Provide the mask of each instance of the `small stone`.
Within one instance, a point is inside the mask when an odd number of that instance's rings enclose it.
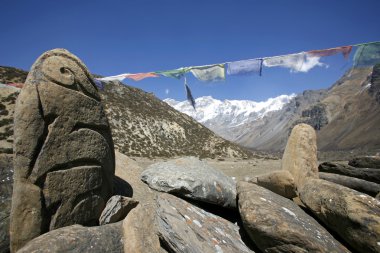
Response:
[[[286,198],[292,199],[293,198],[297,196],[296,189],[296,188],[293,177],[289,171],[285,170],[280,170],[278,171],[274,171],[274,172],[258,176],[257,179],[257,183],[258,185],[263,187]]]
[[[119,195],[115,195],[110,198],[106,204],[106,206],[101,215],[99,219],[99,224],[102,225],[108,224],[110,223],[114,223],[124,219],[128,214],[131,210],[137,206],[139,202],[131,198],[125,197]]]

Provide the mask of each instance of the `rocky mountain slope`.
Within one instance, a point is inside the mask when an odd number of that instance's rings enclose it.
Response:
[[[249,125],[274,111],[279,110],[293,98],[295,97],[295,93],[291,95],[282,95],[275,98],[270,98],[266,101],[258,102],[246,100],[222,100],[215,99],[210,96],[202,97],[196,99],[196,109],[195,111],[187,101],[180,102],[172,99],[165,99],[164,101],[176,109],[190,116],[205,126],[211,129],[219,135],[229,140],[234,141],[245,132],[246,125]]]
[[[189,117],[177,111],[151,94],[136,88],[124,85],[119,82],[109,82],[101,93],[106,109],[111,127],[115,146],[120,152],[130,156],[157,157],[169,157],[183,155],[192,155],[202,157],[215,157],[219,156],[232,157],[247,157],[253,154],[251,152],[219,137],[210,130],[206,128]],[[15,100],[19,91],[13,87],[5,87],[0,89],[0,142],[1,152],[6,153],[12,153],[12,118]],[[4,83],[17,82],[24,82],[27,72],[18,69],[7,67],[0,67],[0,82]]]
[[[380,148],[380,118],[379,114],[380,108],[380,64],[372,68],[357,68],[349,71],[329,89],[317,90],[307,90],[293,98],[285,96],[276,98],[277,106],[272,107],[268,99],[267,106],[259,113],[251,113],[250,107],[245,111],[241,109],[237,115],[229,107],[226,111],[224,103],[204,103],[202,98],[197,112],[192,112],[181,103],[170,100],[166,101],[177,109],[192,116],[200,122],[225,138],[247,147],[258,150],[275,151],[280,151],[284,149],[288,137],[293,126],[299,123],[308,123],[317,131],[319,151],[357,150],[378,152]],[[209,118],[203,115],[206,111]]]

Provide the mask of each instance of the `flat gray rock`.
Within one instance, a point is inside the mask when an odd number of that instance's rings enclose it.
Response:
[[[206,163],[194,157],[186,157],[164,162],[156,163],[148,167],[141,175],[141,179],[150,186],[149,187],[158,191],[170,193],[180,196],[187,197],[196,200],[230,208],[236,208],[236,184],[232,179],[221,172],[211,167]]]
[[[338,174],[357,178],[376,183],[380,184],[380,171],[379,169],[367,168],[358,168],[343,164],[330,162],[325,162],[319,165],[319,171],[322,172]]]
[[[350,252],[336,240],[316,221],[293,202],[264,188],[254,184],[239,181],[238,186],[239,211],[242,218],[244,227],[248,233],[250,237],[263,252],[344,252]]]
[[[301,191],[300,196],[302,201],[318,218],[322,223],[335,232],[358,252],[367,253],[380,252],[380,201],[367,195],[340,185],[320,179],[315,179],[307,181]]]
[[[365,156],[361,157],[357,157],[351,160],[350,160],[348,164],[351,166],[361,168],[373,168],[380,169],[380,156]]]
[[[114,195],[116,196],[113,196],[107,201],[106,206],[101,215],[99,219],[99,224],[102,225],[113,223],[123,220],[128,214],[131,210],[137,206],[139,202],[131,198],[125,197],[118,195]]]
[[[32,239],[42,234],[55,229],[73,224],[96,225],[107,200],[112,195],[115,161],[113,144],[110,127],[96,87],[90,74],[83,63],[75,56],[63,49],[55,49],[46,52],[38,58],[31,68],[24,86],[17,99],[14,116],[14,180],[10,226],[10,234],[11,248],[13,252],[20,248]]]
[[[170,252],[179,253],[211,253],[234,252],[253,252],[245,245],[241,239],[238,226],[218,216],[214,215],[194,206],[187,202],[172,195],[166,194],[162,194],[158,197],[157,204],[157,219],[159,235],[162,243],[168,248]]]
[[[122,222],[102,226],[90,227],[84,227],[80,225],[74,225],[62,228],[49,232],[38,237],[29,242],[17,252],[20,253],[58,253],[62,252],[81,253],[87,252],[102,253],[108,252],[117,253],[124,253],[124,242],[122,228]]]
[[[380,192],[380,184],[375,183],[364,180],[358,178],[352,177],[337,174],[321,172],[319,174],[320,179],[321,179],[345,186],[352,189],[359,191],[374,197]]]

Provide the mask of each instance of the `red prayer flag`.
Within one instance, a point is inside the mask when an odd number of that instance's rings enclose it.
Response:
[[[128,74],[124,76],[127,78],[129,78],[135,81],[139,81],[146,78],[153,77],[158,77],[160,76],[154,73],[150,72],[151,73],[144,73]]]
[[[10,83],[5,85],[12,86],[18,88],[23,88],[24,84],[22,83]]]
[[[312,55],[315,56],[322,57],[326,56],[330,56],[338,53],[342,53],[345,59],[347,59],[349,55],[352,50],[352,46],[341,46],[343,47],[338,47],[329,49],[317,50],[308,51],[307,53]]]

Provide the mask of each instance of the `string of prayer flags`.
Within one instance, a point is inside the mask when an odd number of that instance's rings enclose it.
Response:
[[[352,50],[352,46],[342,46],[340,47],[332,48],[328,49],[318,50],[312,50],[307,52],[308,54],[313,56],[320,57],[331,56],[337,54],[341,52],[345,59],[347,59],[348,58]]]
[[[190,71],[190,67],[182,67],[177,69],[165,71],[158,71],[153,73],[160,75],[167,77],[175,78],[177,79],[181,79],[184,75]]]
[[[358,48],[355,53],[353,61],[354,61],[354,67],[367,66],[373,65],[380,62],[380,42],[375,42],[377,43],[371,43],[360,45],[359,44]]]
[[[198,80],[208,82],[221,80],[225,80],[225,64],[215,64],[213,65],[207,65],[203,66],[189,67],[191,68],[191,72]]]
[[[250,59],[248,60],[243,60],[239,61],[231,62],[228,63],[227,72],[228,75],[233,75],[252,74],[259,74],[261,77],[262,71],[263,59]]]

